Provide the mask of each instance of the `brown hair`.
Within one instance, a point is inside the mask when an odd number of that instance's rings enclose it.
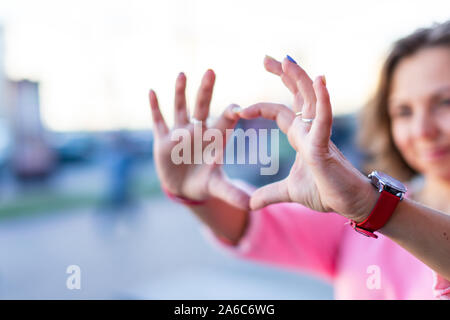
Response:
[[[388,56],[382,68],[377,88],[374,95],[364,108],[360,116],[360,129],[359,144],[366,153],[367,157],[364,167],[366,173],[376,169],[387,173],[401,180],[405,181],[409,180],[415,176],[417,172],[407,164],[394,143],[391,130],[391,121],[388,112],[388,101],[393,73],[400,60],[404,58],[412,55],[422,49],[439,46],[450,46],[450,20],[443,23],[435,24],[428,28],[422,28],[394,43]]]

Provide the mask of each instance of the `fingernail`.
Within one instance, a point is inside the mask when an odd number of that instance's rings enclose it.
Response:
[[[321,78],[321,80],[324,86],[326,86],[326,80],[325,75],[322,75]]]
[[[297,63],[293,58],[288,55],[286,55],[286,58],[290,61],[295,64],[297,64]]]
[[[239,106],[235,106],[232,108],[232,112],[234,113],[238,113],[243,109]]]

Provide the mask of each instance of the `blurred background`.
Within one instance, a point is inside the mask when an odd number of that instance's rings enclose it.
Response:
[[[332,138],[356,166],[360,167],[362,155],[353,142],[357,124],[355,115],[373,91],[381,64],[392,42],[420,27],[447,20],[450,7],[448,0],[402,1],[217,1],[195,0],[142,1],[122,0],[32,1],[0,1],[0,299],[333,299],[331,285],[309,275],[234,259],[212,245],[203,235],[200,223],[183,207],[167,200],[161,193],[152,158],[153,138],[147,96],[150,87],[157,91],[166,121],[172,124],[174,80],[181,70],[188,76],[187,100],[193,102],[203,71],[212,67],[218,76],[210,116],[217,117],[230,102],[245,106],[261,100],[290,104],[290,95],[277,77],[264,71],[262,62],[266,54],[281,60],[288,53],[313,76],[325,73],[332,98],[335,118]],[[280,172],[274,176],[259,176],[259,165],[227,165],[225,169],[231,177],[238,177],[258,186],[283,178],[288,172],[294,156],[284,136],[280,136]],[[81,290],[69,290],[66,285],[69,265],[78,265],[81,271]],[[259,119],[239,122],[241,128],[275,128],[273,123]]]

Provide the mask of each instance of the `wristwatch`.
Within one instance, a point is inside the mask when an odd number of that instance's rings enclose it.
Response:
[[[351,219],[350,223],[354,230],[368,237],[375,238],[379,237],[373,233],[383,227],[390,218],[399,203],[402,199],[407,190],[407,189],[401,182],[390,176],[382,172],[374,171],[367,176],[371,182],[377,189],[380,195],[374,207],[368,217],[364,221],[357,223]]]

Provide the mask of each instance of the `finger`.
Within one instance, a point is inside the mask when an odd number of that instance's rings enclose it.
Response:
[[[295,95],[298,91],[295,81],[294,81],[288,76],[283,72],[281,63],[272,57],[266,56],[264,59],[264,64],[265,68],[267,71],[279,76],[286,87]]]
[[[219,129],[223,134],[226,130],[227,129],[231,129],[235,127],[240,118],[239,113],[242,109],[239,105],[235,104],[230,104],[232,105],[229,105],[215,122],[212,126],[212,128],[214,128]]]
[[[188,124],[188,119],[186,107],[186,97],[185,93],[186,85],[186,77],[184,73],[180,73],[177,78],[175,88],[175,107],[174,122],[176,126],[182,126]]]
[[[203,121],[207,119],[209,112],[210,106],[213,90],[215,79],[215,75],[213,71],[209,68],[204,75],[197,95],[196,103],[194,111],[194,117],[198,120]]]
[[[313,83],[311,79],[303,69],[298,65],[292,62],[285,58],[283,61],[282,66],[283,72],[288,76],[295,82],[298,89],[304,101],[302,109],[298,109],[298,105],[294,104],[294,111],[303,111],[303,118],[314,118],[315,114],[315,107],[316,99],[314,90],[312,84]]]
[[[212,128],[220,130],[222,138],[222,146],[223,146],[222,150],[218,150],[214,160],[217,166],[223,164],[223,160],[224,154],[226,148],[227,142],[233,131],[227,129],[233,129],[236,125],[240,118],[238,112],[243,109],[235,104],[230,104],[221,115],[215,122],[211,127]]]
[[[274,203],[285,202],[291,202],[289,195],[287,187],[287,180],[282,180],[271,184],[263,186],[255,191],[252,195],[250,199],[250,206],[251,210],[257,210],[266,206]]]
[[[286,134],[288,131],[291,124],[294,119],[295,115],[291,109],[282,104],[268,103],[262,103],[255,104],[243,109],[239,114],[240,117],[246,119],[254,119],[260,117],[267,119],[276,121],[279,128]]]
[[[316,109],[316,116],[311,128],[311,136],[313,140],[319,146],[328,147],[331,135],[332,125],[332,109],[329,95],[328,91],[326,87],[326,81],[324,76],[320,76],[315,79],[314,84],[314,88],[317,99]]]
[[[304,100],[301,93],[299,92],[298,92],[294,95],[293,110],[295,110],[296,112],[300,111],[303,111]]]
[[[162,115],[160,111],[158,100],[156,94],[153,90],[150,90],[149,94],[149,98],[151,109],[153,121],[154,129],[156,136],[162,136],[167,134],[169,130]]]
[[[208,184],[208,188],[211,195],[218,198],[223,200],[229,204],[244,210],[249,210],[249,205],[250,195],[245,191],[241,189],[236,186],[222,174],[218,174],[212,176]]]

